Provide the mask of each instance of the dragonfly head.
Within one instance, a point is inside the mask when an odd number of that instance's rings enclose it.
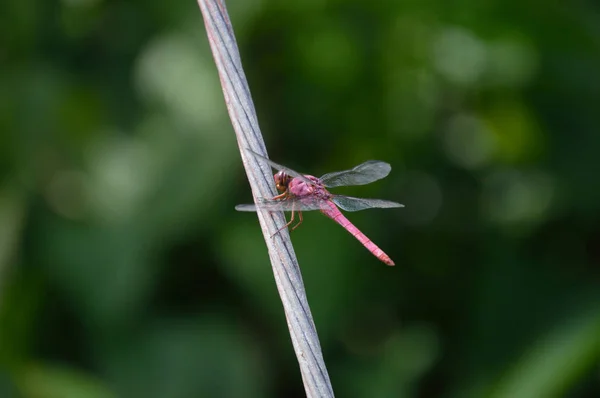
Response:
[[[283,192],[287,190],[289,183],[292,179],[290,176],[283,171],[278,171],[274,176],[276,187],[279,192]]]

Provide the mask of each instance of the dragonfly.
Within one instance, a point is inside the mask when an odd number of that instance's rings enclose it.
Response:
[[[390,266],[396,265],[391,258],[346,218],[339,208],[350,212],[373,208],[394,208],[405,207],[401,204],[385,200],[360,198],[331,194],[326,188],[363,185],[382,179],[390,173],[391,167],[388,163],[375,160],[369,160],[351,169],[326,174],[318,178],[311,175],[303,175],[289,168],[276,163],[261,155],[247,149],[252,156],[265,162],[278,171],[274,175],[276,187],[280,194],[272,198],[260,198],[256,204],[246,204],[236,205],[235,210],[253,212],[261,209],[268,211],[291,211],[291,219],[272,236],[293,224],[295,213],[298,213],[299,221],[291,230],[296,229],[303,221],[302,211],[310,211],[317,210],[340,225],[352,235],[368,250],[381,261]]]

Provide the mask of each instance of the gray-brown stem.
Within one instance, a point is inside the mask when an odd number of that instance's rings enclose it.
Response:
[[[236,135],[242,159],[255,201],[259,198],[273,197],[275,193],[274,183],[270,168],[267,164],[248,154],[244,149],[249,148],[258,153],[266,156],[265,145],[258,125],[257,118],[247,82],[243,70],[239,53],[233,31],[224,2],[216,0],[198,0],[205,24],[209,41],[220,79],[227,107]],[[258,211],[257,213],[270,258],[277,287],[282,301],[293,346],[298,360],[307,397],[334,397],[329,377],[323,358],[317,333],[307,300],[299,266],[287,230],[283,230],[271,238],[279,228],[285,224],[285,218],[282,212],[272,212]]]

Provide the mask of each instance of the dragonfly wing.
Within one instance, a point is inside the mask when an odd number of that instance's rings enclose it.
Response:
[[[236,205],[235,208],[237,211],[256,212],[257,210],[257,206],[254,204],[239,204],[241,205]]]
[[[391,167],[388,163],[374,160],[370,160],[359,165],[349,170],[342,171],[325,174],[320,178],[326,187],[332,187],[356,185],[365,185],[383,178],[387,176],[391,171]]]
[[[274,162],[268,158],[257,153],[249,149],[245,149],[255,157],[266,162],[273,168],[280,171],[284,171],[287,174],[293,177],[301,179],[302,181],[311,185],[315,185],[315,183],[307,178],[303,175],[287,167]]]
[[[320,199],[313,197],[307,197],[299,198],[290,198],[282,200],[273,200],[263,199],[256,204],[246,204],[238,205],[234,208],[239,211],[256,211],[259,209],[270,211],[305,211],[320,210],[327,207],[326,202]]]
[[[404,205],[395,202],[377,199],[359,198],[340,195],[334,195],[333,202],[342,209],[346,211],[358,211],[366,209],[375,208],[393,208],[404,207]]]

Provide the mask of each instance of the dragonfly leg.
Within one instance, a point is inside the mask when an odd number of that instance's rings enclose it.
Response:
[[[270,200],[276,200],[285,199],[287,195],[287,192],[283,192],[282,194],[277,195]]]
[[[301,211],[298,211],[299,220],[298,223],[294,226],[293,226],[291,230],[293,231],[294,230],[303,222],[303,218],[302,213]]]
[[[295,212],[292,204],[292,207],[291,218],[289,222],[288,222],[282,227],[274,233],[271,237],[272,238],[281,231],[286,228],[293,223],[294,219],[294,216]]]

